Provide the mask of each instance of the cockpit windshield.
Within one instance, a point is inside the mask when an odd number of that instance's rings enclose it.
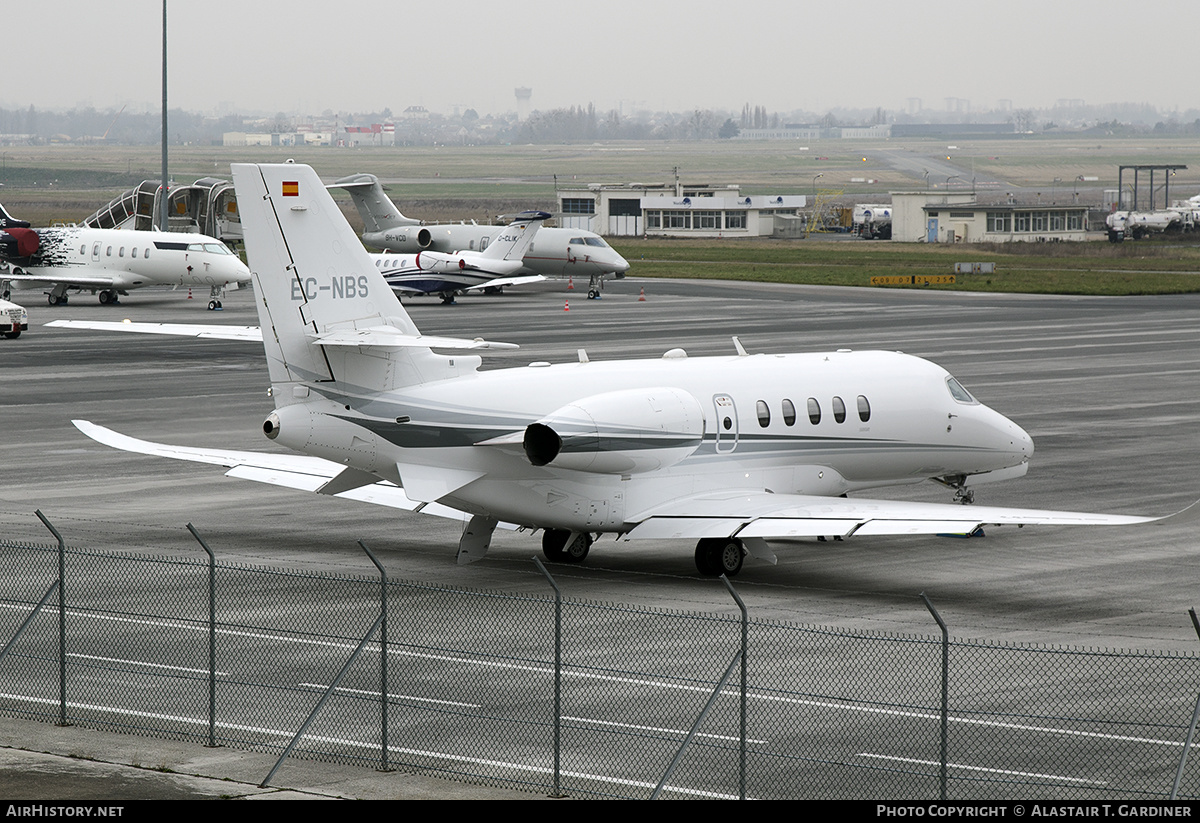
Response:
[[[946,384],[949,391],[954,399],[960,403],[974,405],[979,403],[954,377],[947,377]]]
[[[187,251],[192,252],[205,252],[224,255],[232,255],[233,253],[228,247],[220,243],[192,243],[187,245]]]

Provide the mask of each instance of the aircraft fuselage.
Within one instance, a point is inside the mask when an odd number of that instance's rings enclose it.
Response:
[[[601,238],[592,232],[572,229],[542,227],[523,260],[525,266],[520,272],[548,276],[590,277],[611,274],[622,274],[630,268],[628,262]],[[405,226],[378,232],[363,233],[363,241],[368,245],[398,253],[415,254],[423,249],[447,253],[462,251],[481,251],[505,230],[504,226],[451,224],[423,226]]]
[[[217,288],[233,284],[248,284],[250,280],[248,268],[220,241],[203,235],[71,227],[37,229],[37,250],[23,259],[10,259],[13,278],[0,277],[16,289],[68,288],[96,292],[121,293],[151,285],[172,285]]]
[[[532,365],[522,368],[473,373],[476,357],[444,358],[460,362],[448,378],[382,394],[356,396],[344,383],[277,384],[276,398],[294,397],[302,384],[309,399],[277,408],[276,442],[392,480],[416,500],[438,501],[462,510],[524,525],[596,532],[625,530],[627,518],[669,501],[711,491],[750,489],[830,497],[862,489],[1023,468],[1033,451],[1032,440],[1019,426],[971,397],[945,370],[925,360],[895,352],[844,352],[692,358],[680,353],[657,360]]]

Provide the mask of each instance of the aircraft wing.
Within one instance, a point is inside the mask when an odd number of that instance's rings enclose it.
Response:
[[[87,274],[85,269],[78,273],[68,274],[64,268],[56,268],[54,275],[19,273],[6,273],[0,276],[0,281],[11,282],[46,283],[63,284],[85,288],[105,289],[122,288],[123,284],[119,283],[110,275]]]
[[[627,518],[639,524],[623,536],[623,540],[716,537],[767,538],[933,534],[969,534],[986,525],[1119,525],[1200,519],[1200,502],[1166,518],[1029,509],[782,494],[732,490],[687,498],[645,510]]]
[[[333,346],[400,348],[409,347],[468,350],[489,349],[518,349],[518,344],[487,341],[480,338],[470,339],[451,338],[427,335],[406,335],[391,327],[342,330],[311,335],[320,345]],[[51,327],[194,337],[198,338],[262,342],[261,329],[255,326],[229,326],[210,324],[185,324],[139,323],[115,321],[93,321],[55,320],[44,325]]]
[[[211,324],[184,324],[140,323],[113,321],[93,321],[55,320],[44,325],[51,327],[81,329],[135,333],[185,336],[210,339],[241,340],[262,343],[261,329],[255,326],[226,326]]]
[[[533,283],[546,281],[546,277],[542,275],[529,275],[526,276],[501,277],[463,289],[463,291],[525,285]]]
[[[83,433],[99,443],[121,450],[154,456],[228,467],[227,476],[401,509],[461,520],[466,517],[463,513],[437,503],[424,504],[410,499],[401,487],[368,474],[324,459],[311,456],[176,446],[137,439],[85,420],[72,420],[73,424]]]

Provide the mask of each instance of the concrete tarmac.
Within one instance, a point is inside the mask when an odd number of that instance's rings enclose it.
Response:
[[[1197,387],[1200,374],[1200,295],[1112,298],[1012,295],[628,279],[611,285],[599,302],[559,281],[495,296],[467,296],[450,308],[431,300],[405,301],[422,332],[517,342],[522,349],[487,357],[484,368],[574,360],[582,347],[591,359],[656,356],[680,346],[692,356],[732,352],[735,333],[751,353],[851,348],[900,349],[948,367],[979,399],[1026,427],[1038,447],[1026,478],[977,488],[980,504],[1158,515],[1177,511],[1200,497]],[[31,313],[31,329],[19,339],[0,341],[4,386],[0,423],[0,530],[6,538],[52,542],[33,512],[41,508],[71,545],[203,556],[183,524],[193,522],[223,561],[372,575],[374,568],[354,543],[362,538],[396,578],[547,595],[548,586],[529,558],[540,551],[536,535],[500,533],[484,561],[459,568],[453,558],[462,524],[226,478],[219,468],[126,454],[95,444],[73,428],[70,419],[85,418],[137,437],[185,445],[270,450],[259,425],[271,408],[261,347],[255,344],[48,329],[40,324],[62,318],[257,325],[250,291],[230,293],[221,314],[206,312],[207,294],[147,290],[104,308],[88,295],[51,309],[40,295],[15,294]],[[1192,525],[1138,527],[994,529],[984,539],[866,538],[836,543],[780,541],[777,567],[749,561],[734,582],[755,618],[929,635],[937,630],[917,595],[928,593],[956,637],[1097,647],[1200,651],[1186,608],[1199,601]],[[551,568],[565,596],[731,614],[737,610],[720,584],[695,573],[691,545],[673,541],[621,544],[602,538],[584,565]],[[22,744],[39,724],[3,720],[5,753],[107,751],[94,731],[56,730],[43,746]],[[112,764],[151,763],[223,780],[187,765],[205,754],[182,744],[166,744],[175,755],[114,757]],[[950,502],[950,492],[927,482],[870,496]],[[236,780],[252,786],[267,772],[248,767]],[[336,796],[381,796],[336,784]],[[328,784],[308,778],[289,784],[318,789]],[[129,738],[146,751],[151,741]]]

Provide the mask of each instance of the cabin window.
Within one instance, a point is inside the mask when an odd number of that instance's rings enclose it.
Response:
[[[730,417],[726,416],[723,420],[722,424],[724,429],[728,431],[732,429],[732,421]]]
[[[821,419],[821,409],[818,401],[814,398],[810,397],[807,401],[807,406],[808,414],[811,424],[816,425],[820,423]]]
[[[150,257],[151,253],[151,248],[147,247],[145,250],[143,257],[144,259],[148,259]]]
[[[762,400],[758,400],[756,404],[756,411],[759,424],[761,427],[766,428],[770,423],[770,412],[768,404]]]
[[[782,403],[783,422],[789,427],[794,425],[796,418],[795,406],[790,399],[784,399]]]
[[[133,247],[131,251],[131,257],[133,258],[137,258],[138,256],[138,249],[137,247]]]
[[[125,249],[124,247],[120,247],[119,251],[118,256],[122,258],[125,256]]]
[[[111,257],[113,252],[113,248],[111,245],[107,247],[106,252],[106,256]]]
[[[382,268],[383,266],[383,260],[377,258],[376,263],[377,268]]]
[[[868,399],[862,395],[857,396],[857,402],[858,416],[862,422],[869,422],[871,412]]]
[[[82,245],[81,244],[80,253],[82,255],[86,255],[86,244]]]
[[[839,397],[835,396],[832,400],[832,408],[835,421],[840,424],[845,422],[846,416],[846,409],[844,401]]]

